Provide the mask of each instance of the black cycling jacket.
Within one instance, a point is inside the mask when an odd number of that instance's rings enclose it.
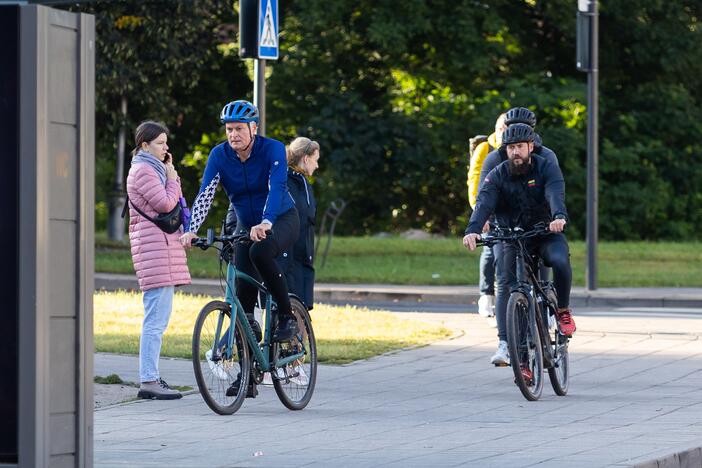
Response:
[[[500,164],[508,159],[506,151],[506,147],[503,145],[488,154],[485,159],[481,170],[480,177],[479,187],[481,187],[483,181],[489,172]],[[542,157],[558,166],[559,164],[556,154],[548,147],[542,145],[540,136],[536,134],[536,138],[534,142],[534,149],[532,154],[535,154]]]
[[[540,222],[549,222],[559,215],[566,219],[568,218],[565,202],[565,185],[563,176],[559,166],[532,152],[530,171],[525,175],[512,175],[509,170],[509,161],[502,162],[486,176],[479,191],[476,206],[465,232],[479,234],[490,215],[494,213],[499,226],[515,227],[519,226],[527,229]]]

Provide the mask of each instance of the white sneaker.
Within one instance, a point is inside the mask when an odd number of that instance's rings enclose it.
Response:
[[[498,346],[497,350],[491,359],[491,363],[496,366],[509,366],[510,364],[508,348],[507,342],[500,340]]]
[[[478,314],[484,317],[489,317],[494,316],[495,300],[495,295],[481,295],[478,301]]]
[[[555,314],[548,313],[548,324],[549,332],[554,332],[556,328],[557,324],[557,320]]]
[[[269,372],[265,372],[264,375],[262,382],[262,385],[267,386],[272,386],[273,384],[272,378],[270,373]]]
[[[262,382],[262,385],[268,386],[272,386],[273,384],[273,380],[270,372],[265,372],[264,375]],[[273,371],[275,372],[278,379],[283,379],[285,378],[285,374],[283,369],[282,368],[278,368]]]
[[[208,364],[211,371],[214,376],[221,380],[229,380],[229,377],[227,373],[223,368],[222,361],[215,363],[212,359],[212,349],[209,349],[205,354],[206,359]]]
[[[309,378],[305,372],[303,366],[297,365],[292,369],[293,373],[298,374],[297,376],[291,378],[290,381],[298,385],[303,386],[308,385],[309,381]]]

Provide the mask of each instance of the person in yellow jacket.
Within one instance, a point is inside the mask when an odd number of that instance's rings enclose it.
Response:
[[[475,208],[479,187],[481,170],[487,155],[494,149],[500,147],[502,134],[506,128],[505,122],[506,114],[502,113],[498,117],[495,124],[495,131],[487,139],[476,146],[470,158],[468,173],[468,196],[471,209]],[[480,258],[480,279],[479,283],[480,295],[478,302],[478,313],[482,316],[488,318],[491,326],[496,326],[495,315],[495,258],[491,247],[484,246]],[[483,231],[487,230],[487,223]]]

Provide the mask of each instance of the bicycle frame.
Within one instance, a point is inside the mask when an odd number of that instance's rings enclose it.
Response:
[[[269,372],[274,368],[280,368],[304,356],[305,352],[304,348],[299,353],[271,362],[269,357],[272,344],[271,339],[272,332],[271,327],[272,309],[273,301],[270,293],[265,286],[250,276],[236,269],[232,263],[228,261],[226,284],[225,299],[232,307],[232,325],[238,318],[245,335],[247,344],[253,355],[254,361],[258,362],[262,372]],[[265,328],[263,332],[263,345],[259,346],[243,307],[236,294],[236,279],[243,279],[257,288],[259,292],[263,292],[265,296],[265,304],[264,315]],[[226,340],[227,358],[230,358],[235,345],[234,340],[234,334],[230,333],[231,329],[227,330],[221,341],[219,337],[222,330],[224,316],[220,315],[218,320],[213,348],[218,344],[222,345],[222,340]],[[213,349],[213,354],[217,351]]]
[[[548,323],[548,317],[545,316],[545,306],[544,301],[548,300],[541,282],[534,271],[538,271],[538,264],[534,268],[526,263],[525,256],[526,248],[522,239],[514,243],[516,250],[516,268],[517,286],[509,292],[519,292],[525,295],[529,304],[529,319],[530,327],[536,326],[540,328],[540,334],[542,338],[542,345],[546,366],[550,367],[554,365],[554,357],[551,346],[552,342],[547,328],[544,324]],[[541,303],[539,310],[540,316],[537,320],[537,302]],[[536,331],[532,329],[532,334]]]

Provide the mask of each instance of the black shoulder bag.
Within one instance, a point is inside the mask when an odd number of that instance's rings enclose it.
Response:
[[[182,224],[183,215],[182,214],[183,207],[181,205],[180,200],[172,210],[167,213],[160,214],[154,218],[149,216],[141,210],[132,202],[131,202],[127,196],[124,207],[122,211],[122,219],[126,215],[128,203],[142,216],[153,223],[163,231],[169,234],[175,233],[179,229]]]

